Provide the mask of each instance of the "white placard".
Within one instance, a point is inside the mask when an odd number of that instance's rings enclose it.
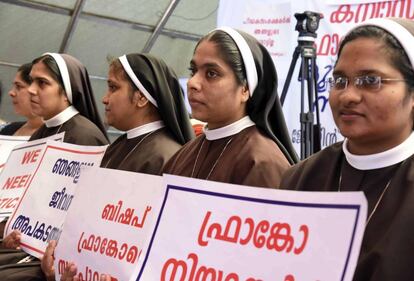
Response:
[[[5,236],[14,230],[19,230],[22,234],[20,247],[26,252],[38,258],[43,255],[47,245],[50,240],[56,240],[59,238],[64,220],[67,212],[74,198],[77,184],[83,167],[99,166],[107,146],[83,146],[59,142],[48,140],[36,171],[27,186],[15,210],[8,221],[5,230]]]
[[[0,173],[3,168],[13,148],[20,144],[27,142],[29,140],[30,136],[14,136],[0,135]]]
[[[55,264],[56,280],[60,280],[60,276],[63,272],[68,261],[75,262],[80,280],[99,280],[98,276],[102,273],[111,274],[114,280],[135,280],[147,251],[148,243],[165,194],[162,177],[110,169],[86,169],[82,175],[75,198],[67,215],[62,234],[55,252]]]
[[[0,175],[0,222],[11,215],[18,203],[26,188],[30,183],[36,172],[46,146],[45,146],[47,139],[52,139],[56,141],[62,141],[65,133],[63,133],[50,137],[33,141],[23,143],[18,145],[13,148],[7,161],[7,164]]]
[[[219,280],[218,275],[223,280],[351,280],[355,269],[365,225],[367,202],[362,192],[348,193],[298,192],[255,188],[170,176],[166,176],[167,191],[148,254],[145,259],[143,270],[138,279],[143,281],[158,280]]]

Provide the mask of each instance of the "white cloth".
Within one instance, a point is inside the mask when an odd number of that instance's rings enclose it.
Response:
[[[221,128],[210,130],[206,127],[204,131],[207,140],[215,140],[223,138],[234,135],[240,132],[246,128],[250,127],[255,125],[255,123],[251,120],[249,116],[246,116],[233,123]]]
[[[412,132],[408,138],[402,143],[397,146],[383,152],[367,155],[357,155],[350,153],[347,147],[348,139],[345,139],[342,146],[346,159],[351,166],[357,169],[362,170],[369,170],[382,168],[394,165],[403,161],[410,157],[414,154],[414,132]]]
[[[64,123],[70,119],[75,115],[79,113],[77,109],[73,106],[70,106],[58,114],[51,118],[47,120],[44,120],[44,122],[47,128],[54,127],[58,126]]]

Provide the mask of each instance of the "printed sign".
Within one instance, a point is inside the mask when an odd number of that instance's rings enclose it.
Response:
[[[20,144],[24,143],[28,141],[30,137],[28,136],[12,136],[0,135],[0,173],[3,168],[13,148]]]
[[[13,148],[7,161],[7,165],[0,175],[0,222],[11,215],[18,203],[25,190],[29,184],[37,170],[39,164],[46,146],[45,146],[47,139],[52,139],[58,141],[63,141],[64,133],[55,135],[51,138],[46,138],[20,144]]]
[[[68,212],[62,234],[55,252],[55,264],[56,280],[60,280],[60,276],[63,272],[69,260],[77,264],[79,280],[98,280],[101,273],[110,274],[114,280],[135,280],[142,265],[143,258],[146,254],[148,243],[154,228],[155,220],[158,216],[165,192],[162,177],[116,170],[98,168],[83,171],[76,195]]]
[[[356,265],[365,225],[367,202],[362,192],[350,193],[328,193],[284,191],[259,188],[253,188],[172,176],[165,176],[167,191],[161,211],[142,270],[137,280],[250,280],[279,280],[283,281],[306,280],[351,280]]]
[[[5,230],[5,236],[14,230],[18,230],[22,233],[21,244],[21,248],[28,253],[36,257],[41,257],[49,241],[58,239],[60,235],[63,223],[67,212],[74,198],[77,184],[83,167],[99,166],[107,146],[82,146],[64,143],[48,140],[45,145],[44,152],[35,160],[39,162],[36,170],[29,180],[24,181],[25,190],[23,195],[14,212],[8,221]]]

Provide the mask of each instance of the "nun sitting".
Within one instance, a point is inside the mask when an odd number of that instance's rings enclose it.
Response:
[[[103,145],[108,144],[106,132],[98,112],[92,90],[87,70],[77,59],[67,54],[48,53],[35,59],[30,74],[33,81],[28,89],[31,96],[31,102],[32,110],[35,115],[41,116],[44,120],[44,124],[31,136],[30,140],[34,140],[39,139],[63,132],[65,131],[64,142],[82,145]]]
[[[289,137],[277,92],[277,77],[275,68],[271,57],[265,48],[253,37],[246,33],[229,28],[220,28],[209,33],[198,42],[190,63],[191,77],[188,82],[188,95],[193,117],[207,123],[204,133],[183,147],[166,165],[164,172],[177,175],[236,184],[275,188],[279,186],[282,175],[297,159]]]
[[[188,141],[193,137],[193,132],[184,101],[182,91],[174,71],[161,60],[148,54],[140,54],[136,53],[122,56],[111,62],[108,75],[108,89],[106,95],[102,98],[105,106],[105,120],[107,124],[126,132],[110,145],[104,156],[101,167],[153,174],[160,174],[165,163]]]

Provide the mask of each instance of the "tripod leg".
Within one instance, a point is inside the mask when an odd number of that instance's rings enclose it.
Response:
[[[315,98],[314,107],[316,115],[316,124],[313,125],[314,129],[313,146],[313,152],[315,153],[321,150],[321,127],[319,111],[319,103],[318,105],[319,100],[318,96],[317,77],[316,67],[317,65],[316,61],[316,57],[313,57],[312,60],[313,74],[312,76],[313,86],[315,90],[314,94]]]
[[[313,58],[306,58],[307,63],[308,63],[307,67],[308,73],[307,81],[308,93],[308,105],[309,121],[308,125],[309,133],[309,155],[313,154],[314,152],[313,148],[314,146],[314,125],[313,127],[314,120],[313,107],[314,101],[313,99],[314,91],[316,91],[314,82],[315,72],[315,67],[313,63]]]
[[[309,156],[308,141],[308,132],[309,132],[307,123],[308,115],[305,111],[304,105],[305,93],[305,82],[306,78],[307,66],[306,60],[302,57],[301,64],[300,76],[301,76],[301,109],[300,113],[301,133],[301,158],[302,160]]]
[[[294,51],[291,62],[288,72],[285,82],[280,99],[281,105],[283,106],[285,98],[286,98],[288,88],[289,88],[293,73],[294,69],[298,59],[300,52],[300,48],[301,47],[297,46]]]

